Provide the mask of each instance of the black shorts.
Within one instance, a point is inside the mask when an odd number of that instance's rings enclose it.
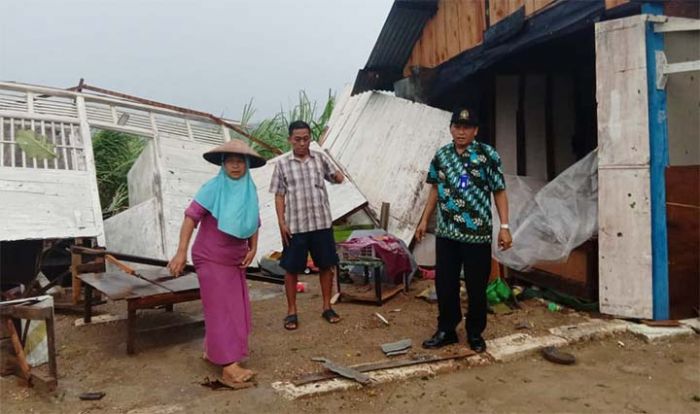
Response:
[[[280,262],[280,266],[288,272],[294,274],[303,273],[307,266],[307,258],[310,251],[314,264],[320,269],[326,269],[337,265],[338,259],[333,233],[331,229],[325,229],[308,232],[293,234],[290,241],[289,245],[284,247]]]

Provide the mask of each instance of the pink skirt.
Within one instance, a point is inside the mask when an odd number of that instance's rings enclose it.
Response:
[[[226,365],[240,361],[248,356],[248,338],[251,331],[251,317],[250,304],[247,284],[245,276],[245,269],[230,265],[224,265],[207,261],[195,259],[195,266],[198,277],[205,321],[205,334],[204,349],[208,359],[215,364]]]

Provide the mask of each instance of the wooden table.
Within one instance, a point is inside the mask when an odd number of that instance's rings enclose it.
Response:
[[[192,273],[175,278],[170,277],[159,271],[139,272],[142,278],[121,272],[117,272],[98,274],[84,274],[77,276],[85,284],[84,317],[85,323],[91,323],[93,288],[104,294],[113,301],[126,300],[128,313],[127,320],[127,354],[133,354],[136,331],[136,311],[140,309],[147,309],[159,306],[166,306],[166,310],[171,311],[174,304],[200,299],[199,285],[196,275]]]
[[[51,389],[56,389],[58,376],[57,372],[56,351],[54,321],[54,309],[48,297],[39,297],[37,298],[27,298],[31,302],[15,304],[10,303],[0,304],[0,318],[6,326],[11,336],[14,349],[18,359],[23,379],[30,385],[36,380],[44,383]],[[27,363],[19,336],[14,325],[13,319],[20,319],[27,320],[27,324],[34,320],[45,321],[46,326],[48,353],[49,378],[39,374],[35,371],[32,371]]]

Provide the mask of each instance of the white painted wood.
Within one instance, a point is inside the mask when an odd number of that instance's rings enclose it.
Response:
[[[654,31],[658,33],[663,33],[685,31],[700,31],[700,20],[696,19],[689,18],[673,17],[667,17],[667,21],[660,23],[654,23]]]
[[[517,174],[517,143],[516,120],[518,101],[518,76],[496,76],[496,107],[495,114],[496,118],[495,123],[495,146],[501,158],[504,173],[513,175]]]
[[[601,23],[596,26],[596,77],[597,83],[599,160],[600,166],[613,165],[649,165],[648,98],[644,20],[639,15],[633,17]]]
[[[652,302],[652,266],[648,115],[645,36],[646,16],[634,16],[596,24],[596,72],[597,80],[599,164],[599,293],[600,310],[605,313],[629,317],[651,318],[653,309]]]
[[[599,173],[599,255],[599,299],[601,312],[618,316],[648,318],[653,318],[652,287],[652,262],[650,216],[651,212],[649,186],[650,178],[648,169],[634,167],[615,169],[600,168]]]
[[[71,171],[0,167],[0,197],[3,212],[0,216],[0,241],[31,239],[66,238],[75,237],[97,237],[101,232],[101,216],[95,217],[91,201],[90,183],[92,176],[86,171]]]
[[[153,148],[154,144],[153,141],[147,143],[144,149],[131,168],[127,175],[129,198],[129,206],[132,207],[142,203],[154,197],[155,193],[156,177],[155,156]]]
[[[160,153],[157,159],[159,175],[159,194],[155,194],[161,205],[163,246],[165,258],[171,258],[177,250],[179,239],[179,233],[185,210],[190,203],[198,189],[209,179],[218,173],[218,167],[203,159],[202,154],[211,149],[213,145],[179,139],[159,137],[159,143]]]
[[[524,109],[525,131],[526,173],[528,177],[545,180],[547,179],[546,123],[545,111],[546,89],[546,77],[543,75],[527,75],[525,85]]]
[[[154,197],[115,215],[104,221],[106,240],[106,246],[108,250],[122,253],[154,258],[164,258],[162,240],[160,236],[161,228],[159,209],[159,204]]]
[[[102,217],[102,213],[97,182],[90,126],[87,121],[87,115],[85,111],[85,102],[83,98],[79,96],[75,99],[80,119],[80,127],[78,132],[82,141],[82,145],[84,149],[83,153],[87,172],[89,177],[87,184],[89,190],[93,213],[95,220],[95,226],[97,230],[97,239],[98,245],[105,245],[105,239]]]
[[[344,110],[330,130],[323,147],[341,165],[369,202],[369,208],[375,216],[379,217],[382,201],[391,203],[388,231],[409,244],[412,239],[426,201],[429,188],[425,183],[429,164],[438,148],[450,142],[449,125],[450,113],[383,93],[370,92],[352,97],[345,106]]]

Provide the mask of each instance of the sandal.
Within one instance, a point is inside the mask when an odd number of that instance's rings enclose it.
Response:
[[[296,330],[298,327],[298,318],[296,314],[290,314],[292,315],[287,315],[284,319],[284,328],[287,330]]]
[[[332,309],[328,309],[324,311],[323,312],[321,316],[328,322],[332,324],[338,323],[340,320],[340,316]]]

